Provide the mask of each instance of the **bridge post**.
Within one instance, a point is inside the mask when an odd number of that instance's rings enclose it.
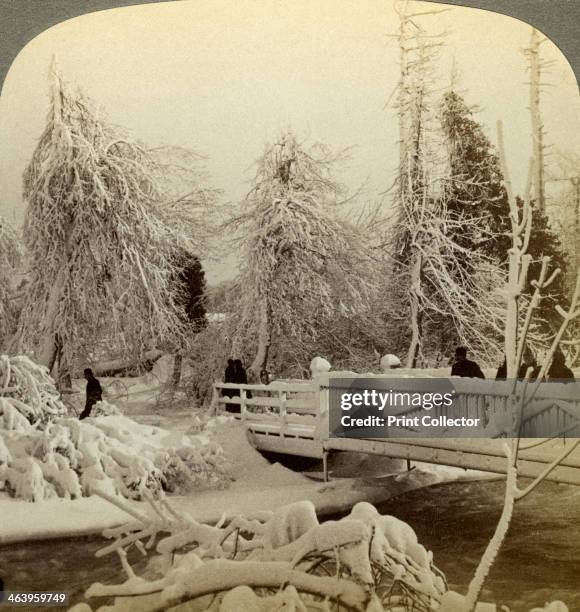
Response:
[[[242,423],[246,421],[246,403],[247,393],[245,388],[240,389],[240,409]]]
[[[210,416],[216,416],[218,411],[219,405],[219,391],[217,388],[216,383],[213,384],[212,399],[210,405],[209,412]]]
[[[324,446],[323,448],[323,457],[322,455],[323,463],[323,478],[324,482],[328,482],[329,478],[328,467],[328,456],[329,452]]]
[[[287,396],[286,392],[282,390],[279,390],[278,393],[280,405],[279,411],[281,424],[280,429],[280,433],[282,438],[284,438],[287,430],[287,425],[288,421],[287,416],[287,403],[286,405]]]

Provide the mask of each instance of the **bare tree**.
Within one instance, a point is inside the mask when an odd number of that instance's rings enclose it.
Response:
[[[545,151],[544,138],[544,127],[541,114],[540,100],[542,83],[542,75],[550,63],[542,59],[540,51],[540,45],[548,39],[540,37],[539,32],[532,27],[529,46],[524,51],[527,58],[530,77],[530,106],[534,164],[533,175],[533,190],[534,198],[538,204],[541,211],[545,211],[546,200],[545,195],[545,166],[544,155]]]
[[[430,40],[424,28],[416,20],[422,14],[409,12],[409,1],[398,4],[400,22],[398,40],[400,51],[400,75],[397,104],[398,110],[400,155],[398,179],[398,217],[395,222],[397,233],[395,247],[406,278],[410,317],[411,336],[407,353],[406,367],[415,367],[421,351],[425,305],[423,299],[423,254],[417,243],[419,236],[416,230],[430,201],[427,191],[427,166],[429,159],[427,133],[429,126],[428,108],[429,104],[429,75],[436,50],[440,44]]]
[[[483,250],[471,250],[468,245],[490,240],[491,234],[485,212],[475,213],[466,202],[460,208],[450,206],[452,188],[458,179],[451,171],[448,150],[451,146],[447,134],[439,129],[436,115],[431,111],[434,106],[434,60],[442,43],[439,35],[431,35],[418,23],[418,18],[433,11],[411,13],[406,2],[399,5],[400,24],[399,36],[401,74],[398,86],[398,115],[400,131],[400,162],[398,175],[397,210],[393,223],[394,237],[393,241],[395,282],[405,285],[410,334],[405,367],[414,368],[423,359],[428,327],[441,327],[441,321],[451,322],[453,329],[446,328],[447,335],[496,358],[495,339],[501,330],[499,323],[500,311],[489,286],[499,281],[500,270]]]

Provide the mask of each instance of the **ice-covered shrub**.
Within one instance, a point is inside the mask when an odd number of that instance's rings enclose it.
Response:
[[[36,364],[26,356],[14,356],[0,355],[0,429],[6,429],[10,430],[26,427],[25,423],[35,426],[43,425],[53,418],[66,414],[66,407],[62,402],[51,378],[45,368]]]
[[[101,416],[84,421],[73,418],[57,418],[41,429],[29,428],[23,431],[1,431],[5,452],[0,446],[0,457],[7,454],[10,459],[0,465],[0,486],[15,496],[32,502],[52,497],[74,498],[92,494],[95,487],[129,498],[140,499],[147,490],[154,493],[161,491],[182,492],[194,489],[222,487],[229,482],[229,467],[220,447],[205,435],[187,436],[170,445],[165,445],[169,432],[159,428],[141,425],[123,416]]]
[[[104,533],[114,541],[97,555],[118,552],[128,579],[120,585],[93,584],[87,591],[87,597],[119,596],[110,610],[155,610],[166,609],[188,602],[188,610],[210,609],[222,612],[286,609],[298,611],[317,610],[371,610],[424,611],[435,610],[447,588],[444,577],[433,565],[431,553],[418,543],[415,533],[408,525],[391,516],[383,516],[369,503],[358,503],[344,519],[319,523],[312,503],[304,501],[248,517],[239,516],[214,526],[200,524],[190,517],[176,513],[165,499],[155,501],[149,498],[152,508],[151,514],[138,514],[131,510],[132,521]],[[125,549],[135,545],[144,552],[155,547],[156,554],[149,564],[148,579],[136,576],[127,562]],[[123,502],[104,493],[104,497],[124,509]]]
[[[182,492],[194,489],[225,486],[229,481],[229,467],[220,446],[211,440],[211,434],[200,431],[195,435],[175,435],[162,429],[139,424],[121,415],[116,407],[103,400],[96,405],[94,417],[83,421],[65,416],[66,410],[46,370],[25,357],[2,357],[0,361],[0,488],[23,500],[38,501],[52,497],[75,498],[91,494],[96,486],[103,490],[129,498],[141,498],[146,491],[156,493],[162,490]]]

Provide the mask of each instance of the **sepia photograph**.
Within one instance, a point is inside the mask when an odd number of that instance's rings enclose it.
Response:
[[[482,8],[415,0],[180,0],[137,4],[51,0],[43,5],[44,26],[32,27],[36,2],[20,0],[21,19],[10,27],[29,41],[9,53],[0,43],[7,69],[0,95],[0,609],[121,612],[580,612],[580,98],[574,63],[538,24]],[[557,17],[577,33],[577,10]]]

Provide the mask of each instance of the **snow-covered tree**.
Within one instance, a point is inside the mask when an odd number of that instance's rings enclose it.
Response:
[[[18,237],[6,220],[0,217],[0,350],[6,349],[10,336],[15,332],[18,314],[18,309],[14,294],[15,286],[15,279],[22,260],[22,249]]]
[[[448,154],[449,174],[446,190],[448,210],[466,220],[476,220],[480,231],[466,233],[461,226],[456,227],[452,237],[454,242],[466,250],[462,260],[468,266],[469,260],[481,254],[506,271],[508,264],[508,252],[511,247],[510,208],[497,153],[481,126],[474,118],[474,111],[456,91],[449,91],[444,96],[441,107],[440,119]],[[558,236],[551,228],[547,214],[536,204],[532,209],[533,220],[528,251],[532,257],[529,279],[539,276],[543,256],[550,257],[554,266],[565,272],[566,262]],[[538,311],[538,326],[545,330],[550,328],[544,321],[552,323],[555,303],[561,303],[567,299],[563,273],[554,282],[544,296]],[[530,297],[534,289],[528,280],[524,294]]]
[[[482,126],[474,118],[474,109],[468,106],[462,96],[453,90],[444,93],[439,116],[446,150],[449,175],[447,190],[447,208],[465,218],[477,218],[481,228],[480,236],[465,235],[461,232],[455,232],[454,239],[462,246],[472,251],[481,251],[502,263],[509,247],[509,208],[498,157]]]
[[[247,335],[258,336],[250,371],[255,380],[267,364],[273,337],[302,340],[316,337],[319,323],[342,311],[356,312],[365,306],[369,289],[372,285],[372,266],[365,247],[365,239],[355,226],[341,219],[333,208],[341,194],[340,186],[331,178],[330,169],[333,159],[324,146],[317,146],[307,149],[290,133],[284,133],[278,142],[268,148],[259,162],[254,185],[244,201],[242,213],[231,221],[230,226],[237,234],[241,265],[240,273],[233,292],[238,303],[234,310],[241,314],[234,335],[234,352],[238,352]]]
[[[406,366],[411,368],[426,360],[425,352],[449,351],[450,345],[459,341],[479,353],[494,354],[494,336],[500,332],[499,321],[500,312],[490,289],[499,273],[490,257],[482,250],[472,250],[471,246],[479,241],[489,241],[492,234],[482,211],[474,212],[457,199],[456,177],[449,157],[440,153],[453,145],[435,115],[434,67],[437,51],[441,43],[438,37],[431,34],[419,23],[418,17],[432,12],[410,12],[408,3],[400,3],[400,25],[398,37],[401,67],[397,107],[400,132],[400,155],[392,242],[394,287],[402,288],[405,312],[409,313],[406,326],[408,330]]]
[[[156,158],[105,122],[82,94],[72,92],[53,66],[51,73],[51,102],[46,126],[24,176],[24,197],[28,206],[24,234],[30,257],[31,281],[20,325],[21,338],[25,347],[33,352],[39,362],[51,368],[57,358],[62,370],[67,371],[80,346],[88,349],[103,330],[127,353],[137,356],[149,346],[159,343],[175,346],[184,343],[186,330],[179,309],[175,286],[171,281],[177,273],[177,255],[184,250],[195,253],[198,246],[175,221],[187,218],[187,201],[179,203],[165,193],[157,178],[163,170]]]

